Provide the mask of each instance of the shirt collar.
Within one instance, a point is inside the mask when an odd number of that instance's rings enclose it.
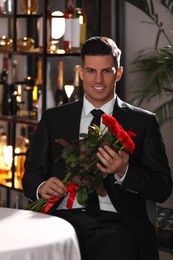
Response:
[[[104,104],[104,105],[99,108],[106,114],[112,115],[114,106],[116,99],[116,92],[114,96],[109,102],[108,102]],[[83,105],[83,111],[86,117],[87,116],[88,116],[93,109],[98,109],[98,108],[95,108],[86,98],[84,94]]]

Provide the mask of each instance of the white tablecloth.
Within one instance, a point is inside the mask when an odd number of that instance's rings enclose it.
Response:
[[[66,221],[60,218],[30,211],[4,208],[0,208],[0,260],[81,260],[80,256],[77,238],[73,227]]]

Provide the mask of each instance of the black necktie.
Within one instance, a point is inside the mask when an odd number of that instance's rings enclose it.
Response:
[[[90,213],[97,214],[98,214],[100,210],[98,196],[96,192],[97,191],[95,191],[90,194],[89,193],[88,199],[86,205],[86,211]],[[91,111],[91,113],[93,116],[93,118],[90,124],[91,125],[96,124],[94,125],[100,126],[101,116],[104,112],[102,110],[98,109],[95,109]]]
[[[91,112],[91,113],[93,116],[93,118],[90,124],[91,125],[96,124],[94,125],[100,126],[101,116],[104,112],[102,110],[98,109],[93,109]]]

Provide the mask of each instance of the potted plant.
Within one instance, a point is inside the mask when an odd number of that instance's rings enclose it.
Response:
[[[131,71],[133,80],[134,91],[133,92],[133,98],[129,101],[132,103],[140,106],[144,101],[148,102],[152,100],[152,98],[156,97],[160,98],[164,97],[163,101],[154,111],[158,116],[161,125],[169,120],[173,119],[173,45],[171,41],[166,33],[164,29],[164,25],[159,19],[159,15],[155,11],[154,0],[147,1],[148,0],[127,0],[125,1],[133,5],[145,13],[151,20],[151,21],[158,29],[155,42],[155,46],[153,48],[142,50],[137,53],[135,58],[132,63],[132,67]],[[173,0],[155,0],[159,2],[164,8],[173,15]],[[165,37],[168,43],[167,46],[162,47],[158,47],[159,41],[161,34]]]

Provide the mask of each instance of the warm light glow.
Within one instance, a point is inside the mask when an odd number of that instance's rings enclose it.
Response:
[[[17,95],[16,99],[19,104],[22,100],[22,85],[18,84],[17,87]]]
[[[72,85],[65,85],[64,88],[68,98],[70,98],[73,92],[74,88],[74,86]]]
[[[16,147],[15,149],[15,153],[18,154],[22,151],[21,150],[20,147]]]
[[[51,14],[52,16],[52,39],[59,39],[64,35],[65,31],[65,21],[64,14],[60,11],[55,11]],[[57,17],[54,17],[55,16]]]
[[[4,146],[3,149],[4,160],[7,166],[10,167],[11,167],[12,163],[12,159],[13,147],[9,145],[8,146]]]

